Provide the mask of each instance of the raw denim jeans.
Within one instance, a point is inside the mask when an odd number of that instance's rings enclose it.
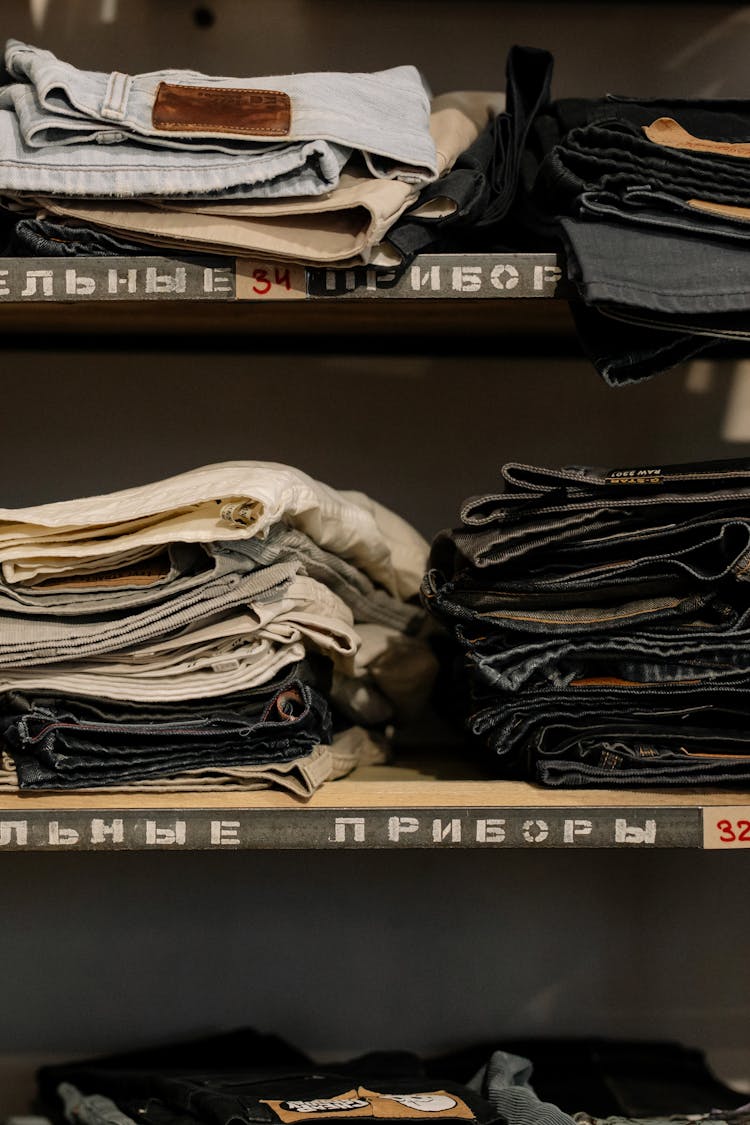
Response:
[[[461,508],[462,527],[437,537],[422,588],[423,603],[452,629],[463,656],[462,670],[471,698],[468,726],[486,745],[503,776],[531,777],[551,785],[738,783],[750,778],[750,740],[746,735],[750,689],[750,599],[747,582],[750,565],[750,461],[737,461],[605,470],[582,467],[550,469],[510,462],[502,467],[503,491],[469,499]]]
[[[746,142],[750,132],[750,102],[735,100],[657,100],[610,97],[595,101],[567,99],[551,104],[534,124],[525,159],[526,217],[531,236],[560,239],[561,230],[570,279],[578,285],[583,302],[572,302],[574,318],[584,349],[609,386],[623,386],[652,376],[715,346],[718,340],[748,333],[748,318],[743,307],[722,315],[723,304],[736,300],[722,284],[750,230],[747,214],[731,210],[747,203],[746,158],[728,154],[727,142]],[[665,120],[675,120],[690,134],[687,144],[659,143]],[[675,312],[654,312],[654,304],[670,302]],[[602,272],[600,254],[618,265]],[[601,302],[594,292],[606,287],[608,297]],[[621,284],[627,298],[619,304],[616,296]],[[694,309],[704,301],[706,315]]]
[[[17,221],[13,227],[4,256],[19,257],[100,257],[132,255],[145,256],[159,254],[157,249],[115,236],[103,230],[73,222],[55,221],[45,218],[24,218]]]
[[[261,696],[215,714],[208,707],[191,709],[186,718],[159,720],[147,715],[111,722],[92,714],[86,704],[33,705],[19,715],[5,714],[0,719],[0,730],[15,763],[21,789],[60,789],[122,784],[129,781],[180,774],[195,768],[288,762],[331,740],[331,718],[326,700],[306,684],[294,679],[269,699]]]
[[[576,786],[741,784],[750,778],[750,742],[746,733],[750,715],[750,691],[747,685],[636,683],[603,676],[557,691],[483,695],[469,719],[470,729],[484,741],[502,776],[530,777],[547,785]]]

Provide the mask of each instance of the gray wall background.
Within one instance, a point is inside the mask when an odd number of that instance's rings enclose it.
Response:
[[[305,1048],[329,1056],[387,1045],[430,1051],[519,1034],[666,1036],[705,1047],[723,1075],[750,1081],[750,1007],[744,940],[750,921],[746,855],[550,853],[326,854],[0,856],[0,1114],[27,1106],[33,1066],[42,1060],[134,1046],[246,1023],[285,1034]],[[750,368],[744,364],[696,364],[622,392],[609,391],[583,361],[503,357],[465,358],[223,354],[202,350],[113,354],[94,340],[89,347],[58,352],[4,350],[0,460],[0,505],[26,504],[126,486],[213,461],[251,457],[292,463],[336,486],[361,488],[403,513],[429,535],[452,520],[463,496],[494,486],[500,462],[651,464],[750,453]],[[746,95],[750,9],[732,4],[504,3],[499,0],[345,2],[341,0],[215,0],[213,27],[200,31],[193,19],[198,4],[178,0],[52,0],[34,5],[6,0],[0,11],[2,31],[44,45],[83,67],[135,71],[173,64],[225,74],[265,74],[300,69],[372,69],[410,60],[422,66],[434,89],[503,86],[504,57],[513,41],[549,46],[557,55],[556,94],[624,92]]]

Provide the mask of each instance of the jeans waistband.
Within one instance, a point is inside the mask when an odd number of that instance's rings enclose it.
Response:
[[[372,73],[314,73],[242,78],[211,77],[198,72],[169,69],[133,76],[118,72],[108,74],[82,71],[33,46],[10,39],[6,47],[6,68],[19,84],[4,88],[0,104],[13,104],[25,146],[54,147],[62,161],[65,147],[93,141],[112,151],[111,146],[132,138],[164,148],[215,151],[232,154],[271,148],[279,151],[291,143],[322,140],[349,150],[358,149],[366,155],[371,173],[425,183],[437,174],[436,151],[429,130],[430,102],[424,80],[416,68],[406,65]]]
[[[709,498],[715,490],[736,495],[735,489],[750,490],[750,459],[729,459],[723,460],[667,465],[656,465],[609,469],[585,466],[550,468],[515,462],[506,462],[501,469],[501,475],[509,491],[470,498],[462,508],[461,517],[464,522],[482,524],[492,518],[492,509],[496,504],[499,509],[532,499],[535,494],[565,489],[569,497],[579,499],[578,493],[597,495],[607,490],[615,498],[626,489],[632,499],[641,499],[640,492],[653,489],[658,493],[676,497],[689,496],[695,499]]]

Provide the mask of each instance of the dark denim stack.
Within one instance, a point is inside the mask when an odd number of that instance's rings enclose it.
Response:
[[[2,703],[0,730],[16,767],[20,786],[23,790],[110,787],[194,774],[196,779],[226,776],[231,767],[269,767],[298,762],[316,747],[331,741],[331,713],[326,699],[301,678],[302,666],[271,683],[227,697],[150,705],[33,693],[8,692]]]
[[[747,783],[750,779],[750,460],[607,470],[584,468],[545,469],[510,462],[502,468],[503,491],[469,499],[461,511],[461,527],[437,536],[421,593],[428,609],[451,628],[464,654],[463,670],[470,699],[469,729],[484,742],[500,775],[560,786],[625,786]]]
[[[551,103],[541,112],[530,131],[523,162],[524,223],[530,232],[561,237],[570,276],[583,303],[573,308],[584,347],[606,381],[615,387],[656,374],[720,341],[747,337],[750,332],[750,267],[746,250],[750,236],[750,192],[747,173],[750,150],[750,102],[737,100],[643,99],[611,96],[595,100],[568,99]]]
[[[448,173],[423,189],[416,203],[386,236],[402,261],[396,279],[419,252],[562,251],[577,298],[571,305],[582,346],[606,382],[617,387],[649,377],[722,343],[750,336],[750,260],[745,252],[750,234],[750,191],[747,174],[750,157],[750,102],[737,100],[643,99],[618,97],[550,100],[553,57],[542,49],[513,46],[506,63],[506,111],[496,117]]]

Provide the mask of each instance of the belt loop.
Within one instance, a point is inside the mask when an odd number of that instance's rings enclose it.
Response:
[[[133,79],[129,75],[118,72],[112,72],[109,77],[103,102],[100,110],[102,117],[110,119],[121,120],[125,117],[129,95]]]

